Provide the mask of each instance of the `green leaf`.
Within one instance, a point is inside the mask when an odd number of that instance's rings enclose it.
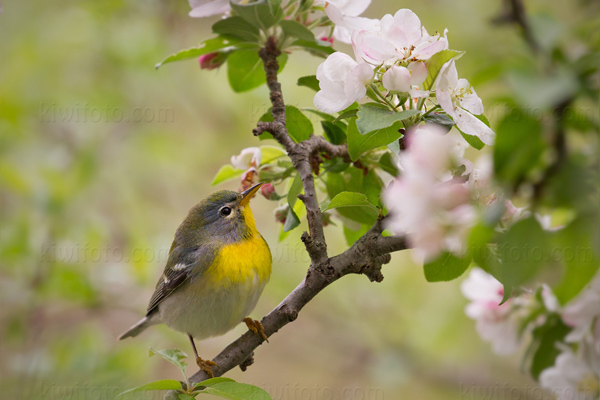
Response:
[[[308,139],[314,132],[314,128],[310,119],[303,114],[298,108],[288,105],[286,108],[286,119],[288,132],[290,136],[296,143]],[[273,122],[273,117],[271,113],[271,108],[269,111],[263,115],[260,119],[261,122]],[[261,140],[269,139],[273,136],[267,133],[263,133],[261,136]]]
[[[536,218],[532,216],[514,223],[500,238],[498,245],[498,253],[500,260],[496,267],[497,271],[496,277],[504,286],[504,297],[503,302],[509,298],[513,289],[521,286],[530,280],[545,267],[551,264],[552,258],[552,240],[549,232],[543,230]]]
[[[331,172],[337,173],[345,171],[350,167],[350,164],[345,162],[341,158],[337,157],[334,158],[329,160],[324,160],[323,165],[322,163],[324,172],[328,173]]]
[[[274,146],[264,145],[259,147],[261,151],[261,165],[272,163],[274,161],[287,156],[286,152],[282,148]]]
[[[288,232],[294,229],[298,226],[300,225],[300,220],[296,213],[294,211],[292,207],[289,207],[285,222],[283,226],[283,232]]]
[[[368,201],[372,204],[378,204],[382,183],[373,169],[365,176],[363,170],[353,167],[349,167],[342,173],[327,172],[326,177],[326,186],[328,197],[332,199],[342,192],[350,192],[361,193],[366,195]],[[363,206],[350,206],[346,207],[337,208],[337,212],[344,217],[357,222],[371,226],[377,218],[378,214],[372,208]],[[324,201],[323,206],[328,205]]]
[[[307,87],[314,90],[315,91],[319,91],[320,89],[319,85],[319,81],[317,80],[316,75],[308,75],[310,76],[305,76],[298,79],[297,84],[298,86],[302,86]]]
[[[201,382],[197,383],[194,385],[192,390],[194,391],[201,387],[208,387],[213,386],[220,383],[227,382],[235,382],[233,379],[224,377],[216,377],[214,378],[210,378]]]
[[[540,121],[526,114],[519,109],[513,109],[509,113],[498,125],[496,142],[494,148],[494,167],[496,176],[498,179],[507,183],[516,183],[523,179],[538,163],[545,149],[545,143],[542,136],[542,126]]]
[[[178,393],[178,399],[181,400],[194,400],[195,398],[195,397],[185,393]]]
[[[275,2],[269,2],[266,0],[259,0],[249,3],[241,4],[231,1],[230,4],[233,11],[251,25],[263,31],[265,31],[272,26],[278,23],[281,19],[283,15],[283,11],[280,5]]]
[[[430,282],[451,281],[461,276],[469,266],[471,261],[470,255],[460,258],[449,252],[445,252],[434,260],[424,264],[424,272],[426,280]]]
[[[378,214],[378,208],[371,204],[367,198],[367,196],[361,193],[351,192],[345,192],[338,193],[331,201],[321,205],[321,211],[324,212],[335,208],[355,206],[368,207]]]
[[[346,135],[345,130],[338,125],[328,121],[321,121],[322,128],[328,140],[333,144],[339,145],[346,143]]]
[[[308,108],[303,108],[302,110],[306,112],[309,112],[318,116],[322,119],[326,121],[333,122],[335,118],[331,115],[323,112],[316,109]]]
[[[347,111],[343,111],[338,117],[333,120],[334,123],[336,123],[342,120],[357,117],[358,112],[358,108],[354,109],[348,110]]]
[[[382,129],[373,131],[363,135],[359,131],[356,124],[356,119],[350,119],[348,126],[347,137],[349,154],[353,162],[356,161],[364,152],[384,146],[385,146],[399,139],[402,135],[399,130],[404,125],[399,121],[395,122],[392,126]]]
[[[259,176],[259,181],[264,182],[271,182],[285,179],[288,173],[288,169],[277,165],[264,165],[258,170]]]
[[[257,42],[259,38],[259,30],[254,26],[239,16],[235,16],[220,20],[214,24],[213,23],[212,29],[215,34],[231,37],[233,37],[245,42]]]
[[[314,132],[314,128],[310,119],[303,114],[299,109],[293,106],[288,105],[286,108],[286,119],[288,132],[291,138],[297,143],[308,139]]]
[[[177,366],[180,370],[185,377],[186,375],[185,369],[187,364],[184,360],[188,357],[185,353],[178,349],[155,350],[150,347],[149,352],[149,356],[157,355],[170,362]]]
[[[453,50],[443,50],[430,57],[426,64],[428,72],[428,76],[422,86],[422,90],[430,90],[433,86],[437,79],[439,74],[446,63],[453,59],[458,59],[465,53]]]
[[[463,132],[457,127],[462,136],[469,145],[474,148],[478,150],[482,150],[485,145],[477,136],[467,134]]]
[[[344,235],[348,246],[351,246],[370,229],[370,225],[366,224],[361,224],[359,230],[354,230],[349,227],[344,223],[343,228]]]
[[[256,386],[237,382],[225,382],[216,384],[209,387],[200,392],[214,395],[223,398],[231,400],[272,400],[272,397],[264,390]]]
[[[370,132],[389,127],[396,122],[407,119],[415,115],[419,114],[419,110],[406,110],[397,112],[371,104],[359,105],[358,118],[355,122],[360,133],[364,135]]]
[[[391,152],[386,152],[380,157],[379,161],[379,165],[383,171],[384,171],[395,177],[398,176],[399,172],[396,161],[394,160]]]
[[[473,262],[490,274],[495,275],[496,271],[492,267],[494,264],[494,260],[495,256],[490,248],[490,244],[493,243],[493,238],[496,233],[494,227],[486,224],[480,223],[473,227],[469,235],[469,252]]]
[[[283,226],[283,232],[288,232],[296,228],[300,224],[300,220],[297,214],[295,213],[294,208],[298,200],[298,195],[303,191],[303,186],[301,178],[299,174],[296,174],[290,185],[290,189],[288,190],[287,199],[289,207],[285,222]]]
[[[162,61],[156,64],[155,67],[157,69],[163,65],[168,63],[200,57],[200,56],[218,51],[225,51],[236,48],[236,45],[241,42],[236,38],[219,37],[204,40],[199,47],[182,50],[169,56]]]
[[[182,390],[181,382],[176,380],[167,379],[165,380],[161,380],[150,383],[133,388],[125,391],[121,393],[116,396],[117,398],[130,393],[142,391],[167,390]]]
[[[598,232],[597,217],[590,216],[579,216],[566,227],[558,231],[555,236],[555,244],[553,249],[553,253],[557,254],[561,263],[562,263],[564,272],[561,281],[552,289],[560,303],[564,305],[578,294],[591,280],[597,272],[600,265],[600,255],[594,245],[594,237],[598,238]]]
[[[298,22],[294,20],[282,20],[279,24],[286,35],[300,39],[306,41],[314,41],[315,37],[312,31],[305,26]]]
[[[213,179],[211,185],[215,185],[242,175],[244,172],[244,170],[238,169],[229,164],[228,164],[221,167]]]
[[[299,174],[296,174],[293,180],[292,181],[287,197],[288,203],[289,204],[292,209],[298,199],[298,197],[297,196],[302,192],[303,188],[302,180]]]
[[[436,124],[448,131],[455,125],[454,121],[447,115],[443,113],[432,112],[432,113],[427,115],[424,119],[427,122]]]
[[[325,58],[336,51],[331,47],[331,43],[325,41],[317,40],[310,41],[302,40],[298,40],[294,42],[293,41],[292,46],[296,46],[301,48],[309,52],[314,55]]]
[[[560,354],[561,350],[555,345],[564,341],[565,336],[572,330],[562,322],[561,318],[557,315],[551,315],[545,324],[534,329],[533,334],[535,348],[530,368],[530,372],[533,378],[537,380],[541,372],[545,369],[554,365],[556,357]]]
[[[249,49],[236,51],[229,56],[227,61],[228,69],[227,73],[230,85],[235,92],[242,92],[251,90],[265,83],[266,79],[263,63],[256,50]],[[283,69],[287,60],[287,54],[283,53],[278,58],[280,66],[279,72]]]

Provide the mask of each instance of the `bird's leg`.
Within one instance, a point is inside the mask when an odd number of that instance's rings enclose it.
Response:
[[[263,339],[268,342],[268,339],[264,331],[264,328],[261,322],[248,317],[247,317],[242,320],[246,323],[246,324],[249,330],[255,333],[255,334],[259,334],[262,338]]]
[[[195,344],[193,337],[189,334],[188,335],[188,336],[192,345],[193,350],[196,357],[196,362],[199,368],[203,371],[207,373],[210,378],[214,377],[213,373],[212,372],[212,367],[216,367],[217,365],[216,363],[211,360],[203,360],[203,359],[199,357]]]

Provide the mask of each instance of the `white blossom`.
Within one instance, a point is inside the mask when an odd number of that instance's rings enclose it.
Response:
[[[597,274],[588,286],[573,300],[564,307],[562,314],[562,318],[565,323],[574,329],[566,336],[566,341],[571,342],[576,342],[580,341],[586,336],[592,336],[600,346],[600,274]]]
[[[320,91],[316,93],[313,101],[316,107],[320,110],[328,113],[332,113],[340,111],[346,108],[356,101],[362,99],[366,94],[366,88],[370,83],[373,77],[374,72],[370,65],[363,63],[358,63],[349,56],[340,52],[335,52],[328,57],[324,62],[319,65],[316,76],[319,81]]]
[[[457,71],[455,65],[454,60],[450,60],[443,68],[436,85],[436,96],[439,104],[449,116],[451,116],[459,129],[466,134],[478,137],[485,144],[492,145],[494,142],[495,133],[484,123],[474,116],[483,114],[484,110],[482,102],[474,90],[466,79],[458,79]]]
[[[578,354],[569,349],[564,349],[562,353],[556,358],[554,366],[546,369],[540,373],[539,381],[541,386],[551,391],[554,396],[559,400],[596,400],[600,399],[600,351],[598,347],[587,341],[580,343]]]
[[[256,147],[250,147],[242,150],[240,154],[236,156],[231,156],[231,163],[235,168],[245,170],[256,167],[260,166],[262,155],[260,148]]]
[[[328,1],[320,1],[316,3],[325,3],[325,12],[328,17],[335,25],[333,36],[336,40],[349,44],[351,43],[351,36],[353,31],[364,29],[376,29],[378,21],[374,19],[359,17],[366,9],[370,4],[372,0],[330,0]]]
[[[427,68],[424,62],[412,62],[406,67],[393,65],[382,75],[382,85],[388,90],[400,92],[409,92],[415,87],[420,85],[427,79]],[[417,96],[410,96],[413,97],[419,97]]]

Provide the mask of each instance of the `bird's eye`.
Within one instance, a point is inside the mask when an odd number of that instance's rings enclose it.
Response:
[[[226,216],[230,215],[232,210],[231,209],[230,207],[224,207],[220,209],[220,214],[224,216]]]

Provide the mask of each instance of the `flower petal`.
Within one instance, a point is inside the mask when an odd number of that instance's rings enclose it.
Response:
[[[382,80],[383,86],[388,90],[396,91],[401,92],[408,92],[411,87],[411,76],[410,71],[405,67],[397,66],[393,66],[383,74]]]
[[[418,86],[422,84],[426,79],[428,75],[428,71],[425,62],[413,62],[408,65],[408,70],[411,76],[410,83],[414,86]]]
[[[194,8],[189,12],[189,16],[192,17],[199,18],[212,16],[222,14],[230,10],[231,8],[228,0],[201,1],[197,0],[190,0],[190,5]]]

